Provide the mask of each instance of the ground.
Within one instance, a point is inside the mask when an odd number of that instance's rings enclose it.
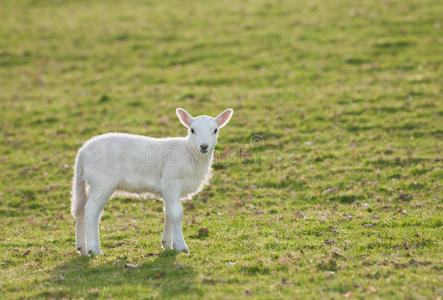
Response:
[[[4,298],[128,298],[231,299],[358,298],[441,299],[443,295],[443,250],[442,151],[443,6],[441,0],[329,1],[312,0],[186,1],[107,1],[3,0],[0,8],[0,288]],[[110,130],[158,137],[186,135],[175,114],[176,107],[184,107],[194,115],[206,114],[214,116],[229,106],[236,110],[230,123],[220,132],[211,184],[191,201],[185,203],[184,235],[191,252],[187,255],[161,251],[161,237],[163,214],[160,200],[118,196],[109,201],[101,222],[102,257],[84,258],[75,252],[74,222],[69,212],[72,169],[77,149],[90,137]]]

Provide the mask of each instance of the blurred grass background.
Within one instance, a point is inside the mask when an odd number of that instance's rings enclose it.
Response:
[[[441,1],[353,1],[266,1],[15,1],[3,0],[0,4],[0,260],[2,267],[2,289],[6,298],[96,298],[152,297],[169,298],[295,298],[370,297],[399,298],[441,298],[442,236],[442,92],[443,6]],[[220,135],[212,184],[186,206],[184,232],[192,253],[186,256],[160,251],[162,208],[160,201],[125,198],[111,199],[104,213],[101,235],[105,256],[91,260],[80,259],[74,251],[73,221],[69,214],[70,185],[75,152],[90,137],[110,130],[161,137],[187,134],[175,116],[175,107],[183,107],[193,114],[215,115],[230,106],[235,110],[233,119]],[[258,145],[250,142],[255,135],[264,138]],[[200,227],[209,229],[209,236],[198,234]],[[139,268],[124,267],[126,263],[136,264]]]

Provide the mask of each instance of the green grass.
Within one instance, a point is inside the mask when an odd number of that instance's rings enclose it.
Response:
[[[441,299],[443,295],[442,165],[443,6],[440,0],[338,1],[271,1],[267,0],[231,1],[2,1],[0,5],[0,260],[0,289],[4,298],[169,298],[204,299],[354,298]],[[109,201],[102,220],[101,238],[104,256],[88,260],[75,253],[74,222],[69,213],[70,184],[76,151],[89,137],[112,130],[159,137],[186,135],[175,115],[175,108],[180,106],[195,114],[215,115],[230,106],[236,110],[231,121],[220,134],[212,184],[185,206],[184,235],[191,252],[189,256],[161,250],[162,203],[154,199],[114,198]],[[207,236],[197,233],[202,227],[209,230]]]

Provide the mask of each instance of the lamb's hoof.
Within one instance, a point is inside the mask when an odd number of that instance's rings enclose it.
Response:
[[[80,255],[85,256],[87,255],[85,247],[79,246],[78,248],[77,246],[77,251],[78,251]]]
[[[189,249],[186,244],[177,246],[177,245],[174,244],[174,249],[179,252],[183,252],[187,254],[189,253]]]
[[[103,255],[102,251],[99,249],[89,249],[88,252],[88,254],[90,257],[101,256]]]
[[[167,240],[162,240],[162,246],[164,250],[171,250],[173,249],[172,245],[167,245],[169,244],[165,241]]]

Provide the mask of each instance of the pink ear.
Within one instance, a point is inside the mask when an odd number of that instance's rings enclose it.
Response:
[[[176,112],[182,124],[188,127],[192,123],[193,119],[193,117],[183,109],[181,108],[177,108]]]
[[[184,111],[179,111],[179,114],[181,119],[185,124],[189,124],[189,119],[186,114],[187,113],[182,112]]]
[[[229,108],[216,117],[215,120],[219,128],[221,128],[225,126],[232,116],[233,112],[233,110]]]

